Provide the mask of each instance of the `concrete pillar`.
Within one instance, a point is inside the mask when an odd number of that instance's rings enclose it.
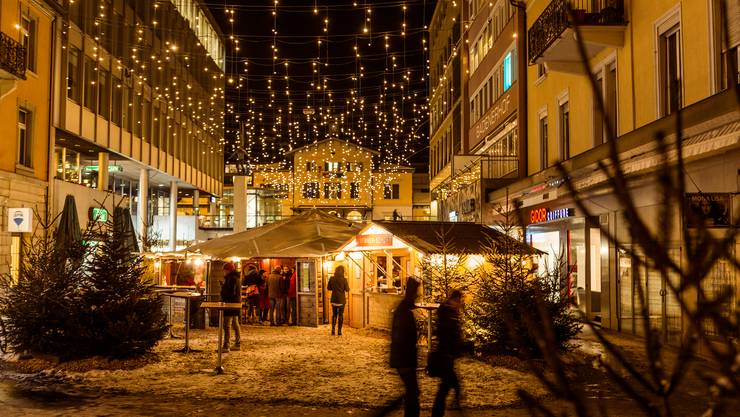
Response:
[[[240,232],[246,230],[247,226],[246,222],[247,216],[247,176],[235,176],[233,180],[234,182],[234,190],[233,201],[234,215],[233,232]]]
[[[193,212],[196,217],[199,215],[199,211],[200,201],[199,202],[200,197],[199,193],[199,189],[195,188],[193,192]]]
[[[172,252],[176,251],[177,235],[177,212],[178,190],[177,181],[171,181],[170,188],[170,208],[169,212],[170,222],[170,231],[169,250]]]
[[[97,189],[103,191],[107,190],[109,177],[108,167],[109,163],[109,154],[106,152],[98,152],[98,170]]]
[[[148,208],[149,186],[149,175],[147,169],[141,169],[139,179],[138,205],[137,209],[138,229],[140,238],[142,241],[142,249],[143,251],[145,246],[143,240],[147,237],[148,227]]]

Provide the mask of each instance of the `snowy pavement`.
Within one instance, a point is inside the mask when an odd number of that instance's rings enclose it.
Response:
[[[200,400],[249,401],[256,404],[283,404],[328,407],[376,408],[398,396],[403,391],[395,371],[387,366],[389,343],[387,336],[365,330],[345,329],[343,337],[330,336],[328,328],[250,326],[242,326],[242,351],[233,351],[224,355],[225,374],[216,376],[213,371],[216,363],[217,332],[213,329],[191,331],[191,346],[204,352],[187,354],[172,352],[184,345],[183,339],[164,339],[155,348],[155,360],[138,361],[134,369],[74,371],[74,363],[60,365],[54,375],[85,391],[136,395],[155,395],[167,398],[185,398],[196,401]],[[525,388],[538,397],[546,393],[532,374],[501,367],[495,367],[467,357],[458,361],[458,370],[463,387],[463,406],[468,409],[477,408],[487,409],[508,407],[518,403],[517,389]],[[420,373],[421,404],[425,408],[430,408],[438,381]]]

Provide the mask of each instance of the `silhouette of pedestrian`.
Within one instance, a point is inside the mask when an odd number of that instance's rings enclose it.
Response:
[[[404,385],[405,390],[404,394],[379,411],[375,416],[379,417],[387,415],[403,402],[405,417],[418,417],[420,413],[419,390],[416,371],[417,365],[417,338],[415,318],[413,312],[420,282],[415,277],[409,277],[404,297],[393,312],[391,339],[390,366],[396,369]]]
[[[455,389],[455,405],[459,407],[460,397],[460,386],[458,377],[455,371],[454,362],[462,350],[460,310],[462,303],[462,291],[454,290],[438,310],[438,323],[436,331],[437,339],[437,344],[430,356],[435,356],[436,375],[442,378],[432,407],[432,417],[444,417],[447,395],[450,389]]]

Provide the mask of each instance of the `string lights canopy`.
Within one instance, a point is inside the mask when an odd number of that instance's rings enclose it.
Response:
[[[225,140],[227,163],[235,163],[248,169],[272,170],[280,181],[290,180],[279,176],[290,168],[292,150],[328,139],[338,139],[377,151],[372,168],[389,172],[394,167],[408,166],[412,155],[424,155],[420,150],[426,146],[428,136],[427,65],[427,27],[434,4],[427,0],[385,1],[357,0],[271,0],[265,1],[222,3],[204,1],[226,32],[226,119]]]

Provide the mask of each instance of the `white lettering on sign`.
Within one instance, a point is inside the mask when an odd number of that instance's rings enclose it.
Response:
[[[481,140],[493,129],[501,123],[502,119],[508,115],[511,111],[511,91],[514,89],[509,89],[486,113],[474,126],[472,129],[472,139],[471,143],[475,144]]]
[[[547,221],[557,220],[573,216],[573,209],[569,208],[562,208],[560,209],[548,210],[547,215]]]

